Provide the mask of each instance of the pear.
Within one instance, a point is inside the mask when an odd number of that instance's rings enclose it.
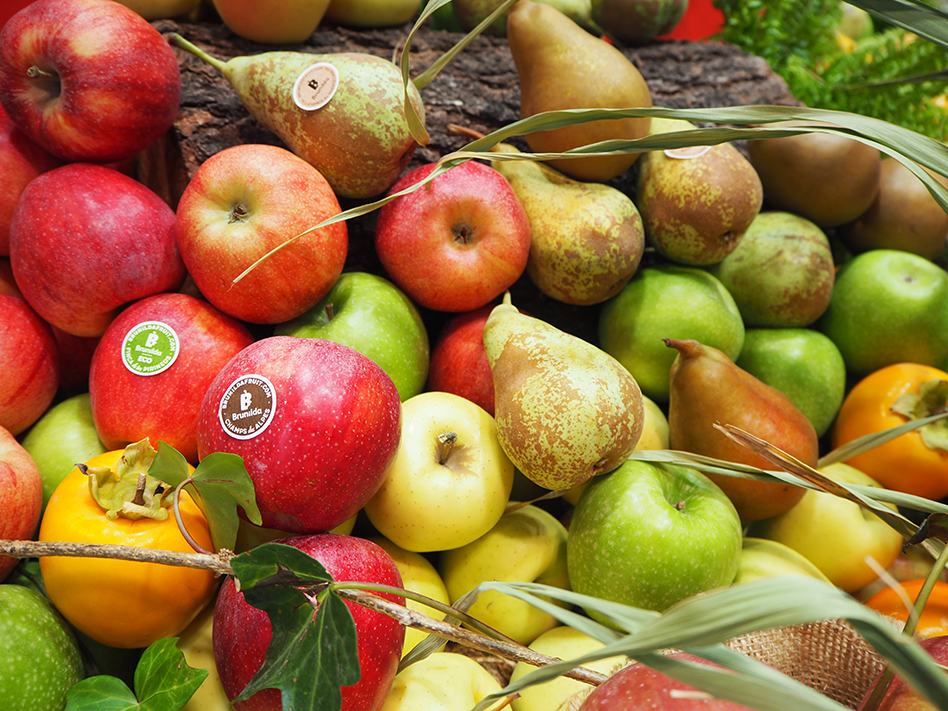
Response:
[[[507,179],[527,213],[531,230],[531,244],[526,270],[533,283],[545,294],[562,302],[578,305],[598,304],[618,294],[636,271],[645,249],[642,220],[635,204],[625,193],[604,184],[577,181],[542,163],[526,160],[492,161],[492,166]],[[518,152],[516,148],[500,143],[494,150],[498,152]]]
[[[817,468],[819,454],[818,437],[812,424],[786,395],[745,371],[719,350],[692,340],[665,339],[665,344],[678,351],[670,371],[669,436],[671,449],[685,451],[768,470],[779,469],[758,454],[736,442],[714,427],[715,424],[735,426],[769,443],[811,467]],[[760,520],[778,515],[792,508],[803,496],[805,489],[794,485],[758,481],[709,472],[708,476],[730,497],[743,521]]]
[[[518,73],[521,92],[521,119],[552,110],[611,108],[650,108],[652,104],[649,88],[636,66],[611,44],[589,33],[557,9],[545,3],[520,0],[509,11],[507,27],[508,44]],[[638,139],[648,134],[650,118],[636,118],[601,120],[526,134],[526,141],[534,152],[560,152],[610,139]],[[593,182],[606,182],[627,170],[638,159],[638,152],[608,156],[551,160],[550,165],[575,179]]]
[[[364,53],[315,54],[287,51],[275,51],[233,58],[225,62],[213,57],[176,34],[171,34],[169,41],[199,57],[222,72],[252,116],[281,139],[288,148],[318,169],[339,197],[359,199],[372,197],[384,192],[397,180],[410,160],[417,145],[409,130],[404,111],[405,94],[400,70],[390,61]],[[297,79],[316,63],[331,64],[338,73],[338,84],[327,102],[317,109],[303,101],[304,109],[295,100]],[[306,75],[305,83],[323,88],[333,85],[332,69],[317,70]],[[412,105],[423,122],[424,106],[417,89],[409,82]]]
[[[644,414],[642,395],[634,378],[619,362],[593,345],[538,319],[521,313],[512,304],[508,293],[501,304],[493,308],[485,325],[483,339],[495,387],[495,415],[498,437],[505,452],[523,474],[539,486],[553,490],[569,489],[596,475],[610,471],[620,465],[633,451],[642,433]]]
[[[718,263],[736,249],[742,237],[761,209],[763,198],[763,187],[756,171],[749,161],[729,142],[710,146],[701,146],[646,152],[640,161],[636,196],[636,201],[644,222],[648,243],[669,260],[692,266],[704,266]],[[695,125],[687,121],[667,119],[653,119],[649,134],[695,129]]]

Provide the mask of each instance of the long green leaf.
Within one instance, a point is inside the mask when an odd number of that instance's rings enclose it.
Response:
[[[861,8],[878,18],[904,29],[943,47],[948,47],[948,14],[938,9],[917,0],[849,0],[851,4]]]

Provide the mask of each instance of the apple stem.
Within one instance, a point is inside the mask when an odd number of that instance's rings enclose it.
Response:
[[[172,32],[167,35],[168,42],[172,45],[185,50],[226,74],[226,63],[212,56],[184,38],[177,33]]]
[[[334,318],[334,311],[333,304],[330,302],[325,305],[325,311],[327,316],[327,320],[330,321]]]
[[[685,501],[682,500],[677,502],[674,506],[674,508],[678,511],[683,511],[685,508]]]
[[[451,451],[456,444],[458,439],[457,433],[452,431],[439,434],[437,438],[440,450],[439,463],[444,465]]]
[[[37,78],[41,77],[48,78],[54,78],[53,74],[42,69],[32,64],[28,69],[26,73],[29,78]]]

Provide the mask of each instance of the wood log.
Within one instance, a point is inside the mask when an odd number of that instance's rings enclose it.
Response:
[[[183,91],[179,117],[169,135],[138,157],[138,177],[174,206],[198,166],[211,155],[233,145],[256,142],[283,145],[279,139],[252,118],[220,72],[189,53],[178,49]],[[766,61],[727,43],[666,41],[619,49],[638,67],[649,86],[655,107],[688,108],[759,104],[799,105],[781,78],[772,71]],[[421,91],[431,143],[416,150],[410,167],[430,162],[463,147],[470,139],[450,133],[446,126],[456,123],[487,134],[519,119],[520,94],[516,70],[505,38],[479,36],[466,47]],[[287,46],[262,45],[239,38],[218,22],[189,23],[161,20],[152,24],[162,33],[176,32],[221,60],[278,49],[316,53],[365,52],[392,59],[402,50],[411,27],[360,31],[337,27],[320,27],[304,44]],[[524,276],[511,290],[515,305],[595,343],[598,307],[572,307],[545,297]],[[360,270],[384,274],[373,249],[374,214],[349,220],[350,250],[346,271]],[[457,43],[463,35],[424,28],[414,37],[410,51],[412,76],[417,76]],[[609,183],[634,198],[635,167]],[[433,332],[450,315],[426,313]],[[524,150],[527,146],[520,138],[510,141]],[[358,203],[342,200],[344,210]]]

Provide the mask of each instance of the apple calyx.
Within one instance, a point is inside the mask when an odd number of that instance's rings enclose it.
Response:
[[[462,247],[466,247],[472,244],[475,240],[475,228],[466,222],[460,222],[452,225],[451,231],[454,243]]]
[[[445,465],[452,450],[457,443],[458,439],[457,433],[452,431],[440,433],[437,438],[439,454],[439,465]]]
[[[157,453],[146,438],[127,447],[115,467],[89,467],[83,464],[76,465],[88,478],[90,494],[104,511],[110,521],[120,517],[135,520],[146,518],[162,521],[168,518],[168,510],[173,504],[173,488],[147,473]]]
[[[891,411],[904,417],[909,421],[913,421],[948,411],[948,381],[942,380],[933,380],[920,384],[917,392],[910,392],[899,397],[891,407]],[[924,444],[932,449],[948,451],[948,420],[944,419],[922,426],[919,431]]]

